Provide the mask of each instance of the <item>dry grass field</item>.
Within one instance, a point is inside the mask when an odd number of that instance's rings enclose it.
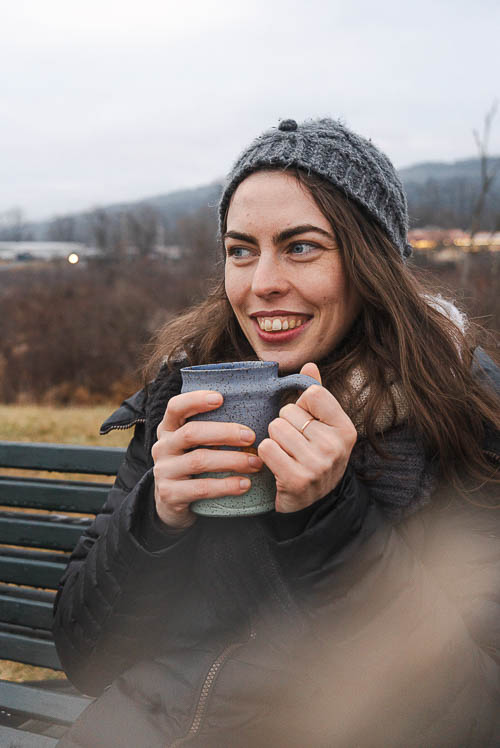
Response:
[[[105,446],[126,446],[131,434],[127,431],[114,431],[104,437],[99,435],[99,427],[118,404],[113,405],[56,407],[43,405],[0,405],[0,440],[16,441],[69,443]]]
[[[116,406],[112,404],[89,407],[60,407],[29,405],[0,405],[0,440],[15,441],[68,443],[105,446],[126,446],[131,436],[131,432],[127,430],[115,431],[106,436],[99,436],[99,427]],[[61,674],[51,670],[26,666],[12,662],[0,660],[0,678],[19,682],[29,680],[33,681],[54,678],[60,678]],[[25,473],[33,477],[38,473],[30,471]],[[0,470],[4,474],[14,471]],[[102,482],[104,477],[95,478]]]

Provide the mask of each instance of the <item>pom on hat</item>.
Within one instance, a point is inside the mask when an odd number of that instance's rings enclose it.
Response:
[[[296,121],[293,119],[286,119],[281,121],[278,127],[279,130],[282,131],[289,132],[297,130],[298,126]]]

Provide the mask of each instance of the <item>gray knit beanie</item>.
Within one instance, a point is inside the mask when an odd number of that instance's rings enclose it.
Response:
[[[253,172],[270,167],[297,167],[309,173],[315,173],[329,181],[351,198],[357,201],[383,228],[404,259],[411,255],[412,247],[407,241],[408,221],[407,201],[402,184],[390,160],[369,141],[351,131],[340,122],[329,118],[306,121],[299,125],[292,119],[281,120],[278,128],[271,128],[253,141],[237,160],[226,181],[219,204],[219,231],[231,198],[238,185]]]

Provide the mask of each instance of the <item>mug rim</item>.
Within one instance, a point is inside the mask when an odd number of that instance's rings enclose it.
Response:
[[[209,364],[204,364],[181,368],[181,373],[186,372],[198,372],[203,371],[210,372],[233,371],[242,371],[252,369],[272,369],[278,366],[278,362],[270,361],[240,361],[238,362],[228,362]]]

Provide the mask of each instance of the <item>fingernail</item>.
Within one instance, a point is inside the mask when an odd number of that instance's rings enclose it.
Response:
[[[240,437],[242,441],[247,442],[253,442],[255,437],[252,431],[248,429],[244,428],[240,429]]]
[[[245,490],[249,488],[251,483],[249,479],[245,478],[241,478],[243,479],[240,479],[240,488],[243,490]]]
[[[216,393],[215,394],[211,394],[207,396],[207,403],[210,404],[216,404],[220,402],[221,400],[221,395],[220,395]]]
[[[256,456],[252,455],[248,458],[249,465],[256,468],[261,466],[262,462],[260,458]]]

